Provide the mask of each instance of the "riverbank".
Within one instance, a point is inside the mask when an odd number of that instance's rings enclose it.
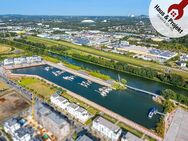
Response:
[[[150,130],[136,123],[129,120],[124,117],[109,110],[89,100],[71,91],[60,86],[45,79],[38,76],[33,75],[19,74],[9,74],[10,76],[15,77],[34,77],[45,80],[48,83],[52,85],[56,85],[56,86],[61,88],[67,91],[68,94],[80,100],[85,102],[87,104],[91,106],[108,115],[113,118],[118,120],[118,121],[127,125],[135,129],[144,133],[144,134],[149,136],[157,140],[162,141],[162,138],[160,137]]]

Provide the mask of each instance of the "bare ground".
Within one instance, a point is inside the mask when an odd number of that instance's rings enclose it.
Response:
[[[1,121],[9,117],[10,117],[15,114],[20,112],[29,107],[29,104],[20,96],[15,92],[8,94],[0,97],[0,121]]]

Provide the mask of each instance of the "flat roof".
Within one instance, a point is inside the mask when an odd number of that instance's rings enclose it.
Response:
[[[65,119],[61,116],[54,112],[52,112],[48,115],[46,116],[59,126],[65,125],[67,123]]]
[[[94,122],[98,123],[113,131],[113,132],[117,132],[120,128],[120,127],[105,119],[101,117],[96,117],[98,118],[95,118]]]
[[[177,111],[175,113],[174,117],[165,137],[164,141],[188,141],[188,112],[185,111],[181,109],[177,109]]]
[[[77,104],[73,103],[72,103],[67,106],[74,109],[80,108],[79,107]]]
[[[64,101],[68,101],[66,98],[62,97],[58,97],[57,99],[62,102]]]
[[[125,139],[127,139],[129,141],[144,141],[142,139],[136,136],[129,132],[127,132],[125,136],[124,135]]]

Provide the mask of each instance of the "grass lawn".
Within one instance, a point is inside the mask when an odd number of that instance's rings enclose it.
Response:
[[[136,130],[131,127],[128,126],[123,123],[118,123],[117,125],[125,130],[130,132],[139,137],[140,139],[143,135],[143,133],[139,132],[141,131]]]
[[[43,81],[40,80],[36,78],[25,77],[23,78],[19,81],[19,84],[34,92],[36,92],[37,95],[48,100],[50,97],[52,95],[58,90],[52,86],[51,86]]]
[[[27,40],[32,42],[43,43],[48,46],[61,45],[68,47],[72,49],[78,50],[86,53],[102,57],[109,59],[111,59],[123,62],[134,65],[139,66],[147,67],[155,69],[159,71],[165,72],[164,71],[169,67],[152,62],[141,60],[133,58],[124,55],[114,54],[116,53],[104,52],[90,47],[86,47],[77,45],[63,41],[56,41],[48,39],[40,38],[38,37],[28,36],[28,38]],[[188,72],[182,71],[175,69],[172,68],[171,71],[172,73],[176,73],[176,74],[180,75],[185,78],[188,79]]]
[[[45,59],[47,61],[55,63],[59,63],[60,61],[57,59],[47,56],[42,56],[44,60]]]
[[[7,53],[11,51],[11,47],[7,45],[0,44],[0,54],[5,53]]]

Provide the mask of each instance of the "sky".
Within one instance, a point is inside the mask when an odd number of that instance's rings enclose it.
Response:
[[[150,0],[0,0],[0,15],[7,14],[11,14],[32,15],[64,15],[91,16],[126,16],[131,14],[138,15],[148,15],[148,11],[150,2]]]

